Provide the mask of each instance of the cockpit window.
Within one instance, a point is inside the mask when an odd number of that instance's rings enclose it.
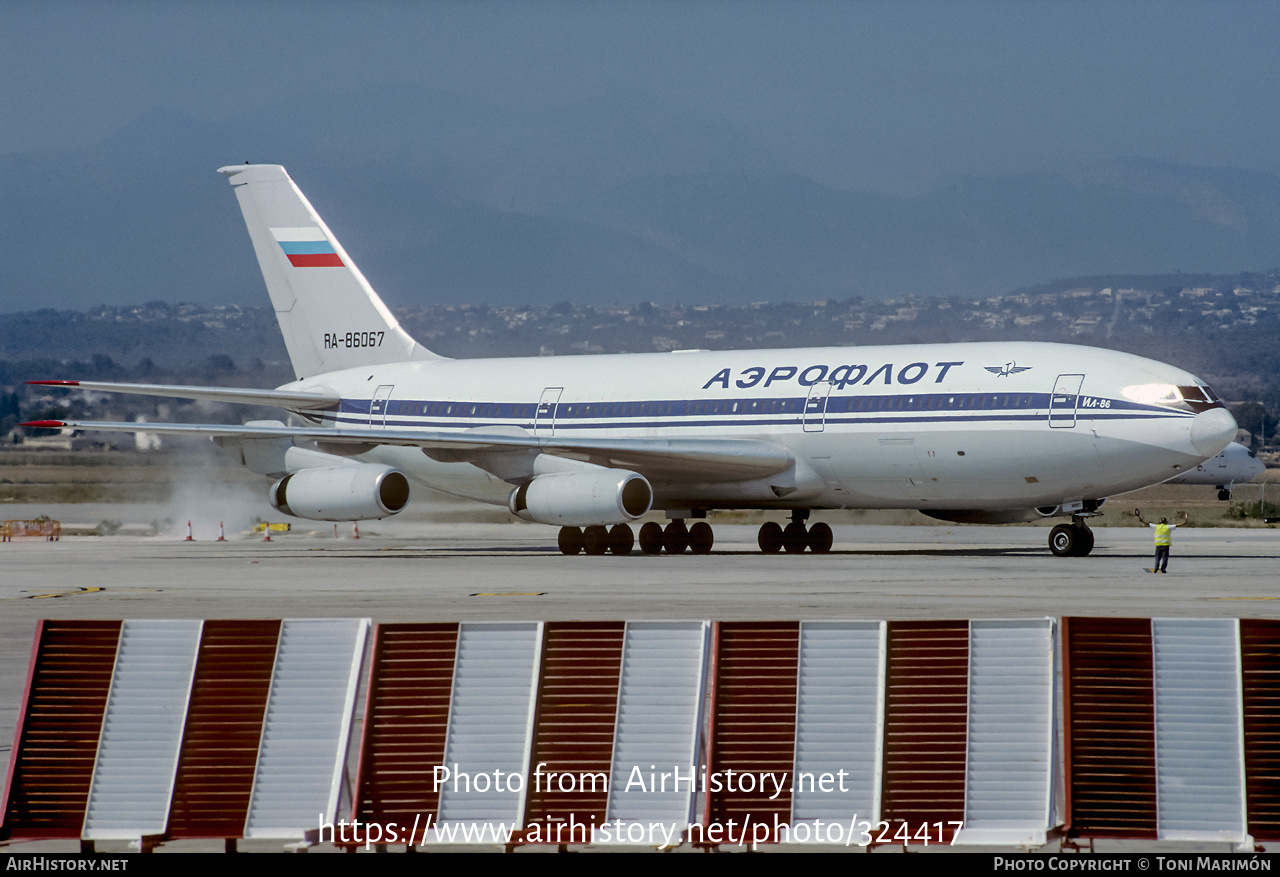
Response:
[[[1208,386],[1194,385],[1192,386],[1179,386],[1177,389],[1186,407],[1197,413],[1214,408],[1225,407],[1222,402]]]
[[[1196,385],[1177,386],[1166,384],[1146,384],[1126,387],[1122,392],[1125,397],[1140,404],[1159,405],[1197,413],[1214,408],[1226,407],[1208,386]]]

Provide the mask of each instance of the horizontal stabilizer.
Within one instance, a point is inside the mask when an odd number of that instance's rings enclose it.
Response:
[[[174,385],[81,381],[28,381],[27,384],[107,392],[225,402],[230,403],[280,406],[296,410],[320,410],[334,408],[339,404],[340,398],[337,394],[310,392]]]

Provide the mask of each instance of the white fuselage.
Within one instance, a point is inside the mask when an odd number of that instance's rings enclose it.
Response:
[[[567,437],[668,439],[739,438],[767,441],[787,449],[796,461],[789,471],[766,478],[650,477],[656,509],[752,507],[975,509],[1033,508],[1105,497],[1166,480],[1216,454],[1235,436],[1235,420],[1219,405],[1197,413],[1178,397],[1161,399],[1159,388],[1204,387],[1192,374],[1165,364],[1113,351],[1067,345],[1022,342],[949,344],[410,362],[374,365],[315,376],[281,388],[334,391],[344,400],[337,411],[322,414],[324,424],[348,428],[512,431],[555,440]],[[358,459],[395,465],[426,486],[485,502],[506,504],[514,480],[486,462],[440,462],[416,448],[379,446]]]

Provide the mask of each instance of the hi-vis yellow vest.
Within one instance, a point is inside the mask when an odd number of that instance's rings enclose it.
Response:
[[[1156,546],[1171,546],[1171,529],[1169,525],[1165,524],[1157,524],[1155,527],[1155,534],[1154,541]]]

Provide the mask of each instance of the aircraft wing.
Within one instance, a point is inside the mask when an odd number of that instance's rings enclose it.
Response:
[[[605,439],[539,437],[520,431],[497,431],[480,428],[460,433],[435,430],[341,429],[311,427],[42,420],[22,424],[34,428],[201,436],[238,440],[284,439],[371,446],[382,445],[418,447],[438,459],[474,462],[482,467],[485,454],[530,450],[611,467],[631,469],[660,480],[695,477],[705,481],[739,481],[765,477],[788,469],[794,461],[789,451],[778,444],[754,439],[704,438],[666,439],[630,438]]]
[[[176,385],[52,380],[48,381],[27,381],[32,385],[51,386],[107,392],[226,402],[242,404],[273,405],[298,410],[312,410],[335,408],[341,400],[337,394],[328,394],[309,392]]]

